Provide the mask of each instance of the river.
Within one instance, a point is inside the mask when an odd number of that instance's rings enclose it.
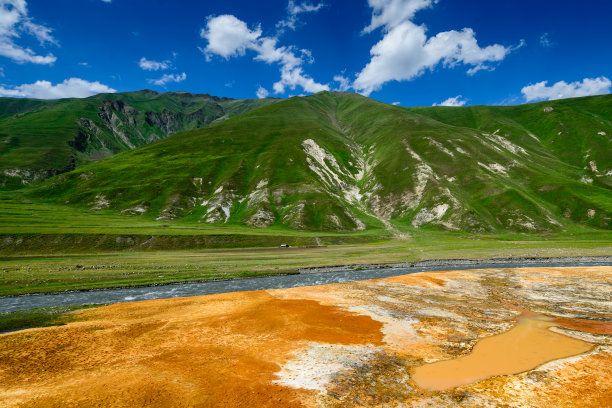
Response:
[[[234,292],[289,288],[293,287],[323,285],[327,284],[383,278],[423,272],[457,270],[480,269],[493,269],[531,267],[612,266],[612,262],[517,262],[515,263],[480,263],[476,265],[452,265],[421,267],[349,270],[326,272],[239,279],[232,280],[169,284],[156,286],[134,287],[45,294],[24,295],[11,297],[0,297],[0,312],[8,312],[38,308],[78,305],[103,304],[140,301],[145,300],[184,297]]]

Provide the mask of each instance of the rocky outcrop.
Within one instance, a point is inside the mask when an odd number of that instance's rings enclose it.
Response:
[[[128,120],[128,124],[134,126],[135,124],[135,116],[140,112],[130,105],[120,100],[112,100],[114,101],[105,100],[102,107],[99,108],[103,111],[105,107],[113,110],[125,116]]]
[[[39,170],[15,168],[6,169],[0,170],[0,187],[5,188],[13,186],[20,188],[21,186],[29,184],[35,181],[42,180],[52,176],[52,172],[45,170]]]
[[[130,149],[137,147],[128,137],[125,132],[126,124],[118,114],[119,113],[125,118],[128,126],[134,127],[135,123],[134,115],[138,112],[130,106],[120,101],[104,101],[103,105],[99,107],[100,111],[98,115],[104,125],[114,136],[118,137],[121,142]],[[140,138],[144,140],[141,134]]]
[[[150,111],[145,113],[145,122],[150,126],[154,126],[160,129],[167,135],[169,135],[176,131],[176,127],[177,123],[176,119],[176,115],[173,115],[169,110],[165,109],[160,113],[152,112]]]

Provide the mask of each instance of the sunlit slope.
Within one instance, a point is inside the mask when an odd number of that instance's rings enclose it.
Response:
[[[176,134],[158,142],[107,159],[54,178],[30,193],[32,197],[96,209],[109,208],[119,212],[163,219],[180,218],[202,223],[243,224],[259,227],[282,225],[296,229],[350,231],[382,226],[394,232],[428,228],[481,232],[504,231],[557,231],[581,225],[609,229],[612,210],[610,136],[612,132],[610,121],[611,96],[558,101],[513,107],[405,108],[380,103],[355,94],[323,92],[309,97],[295,97],[204,128]]]
[[[178,92],[162,94],[152,91],[140,91],[130,93],[102,94],[83,99],[41,100],[13,98],[0,98],[0,189],[20,188],[25,184],[71,170],[82,164],[96,160],[158,140],[177,132],[201,127],[274,102],[274,99],[237,100]]]
[[[612,133],[612,95],[607,95],[559,100],[525,105],[488,107],[484,106],[476,106],[457,109],[444,107],[426,108],[411,108],[412,111],[426,115],[440,122],[454,126],[469,127],[491,133],[498,129],[517,143],[529,143],[527,136],[534,138],[555,157],[572,165],[592,170],[594,178],[603,172],[596,167],[599,162],[610,170],[612,159]],[[607,181],[609,186],[610,178],[598,180]],[[532,148],[539,148],[535,144]]]

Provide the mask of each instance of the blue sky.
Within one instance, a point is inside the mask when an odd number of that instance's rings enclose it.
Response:
[[[612,35],[609,29],[612,3],[605,0],[566,1],[530,0],[497,1],[483,0],[383,0],[265,1],[103,0],[0,0],[0,96],[52,98],[73,96],[82,97],[99,92],[140,90],[147,88],[159,91],[186,91],[238,98],[253,98],[266,95],[280,97],[308,94],[324,89],[356,91],[382,101],[407,106],[497,104],[513,104],[564,97],[609,93],[612,86]]]

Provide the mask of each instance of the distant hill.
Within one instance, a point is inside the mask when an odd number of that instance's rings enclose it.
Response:
[[[172,135],[162,140],[76,169],[48,180],[28,193],[32,198],[88,208],[161,219],[182,218],[196,223],[245,224],[255,227],[284,226],[300,230],[356,231],[367,228],[384,226],[397,234],[419,228],[487,232],[506,231],[535,232],[564,230],[578,225],[610,229],[612,216],[612,95],[606,95],[515,106],[496,106],[405,108],[381,103],[356,94],[322,92],[312,96],[290,98],[213,125]],[[92,104],[91,111],[100,114],[100,105]]]
[[[147,90],[139,92],[104,94],[82,99],[40,100],[17,98],[0,98],[0,189],[20,188],[25,184],[75,169],[79,165],[90,162],[164,138],[176,132],[202,127],[277,101],[271,98],[266,99],[238,100],[214,97],[206,94],[196,95],[184,92],[160,93]]]

